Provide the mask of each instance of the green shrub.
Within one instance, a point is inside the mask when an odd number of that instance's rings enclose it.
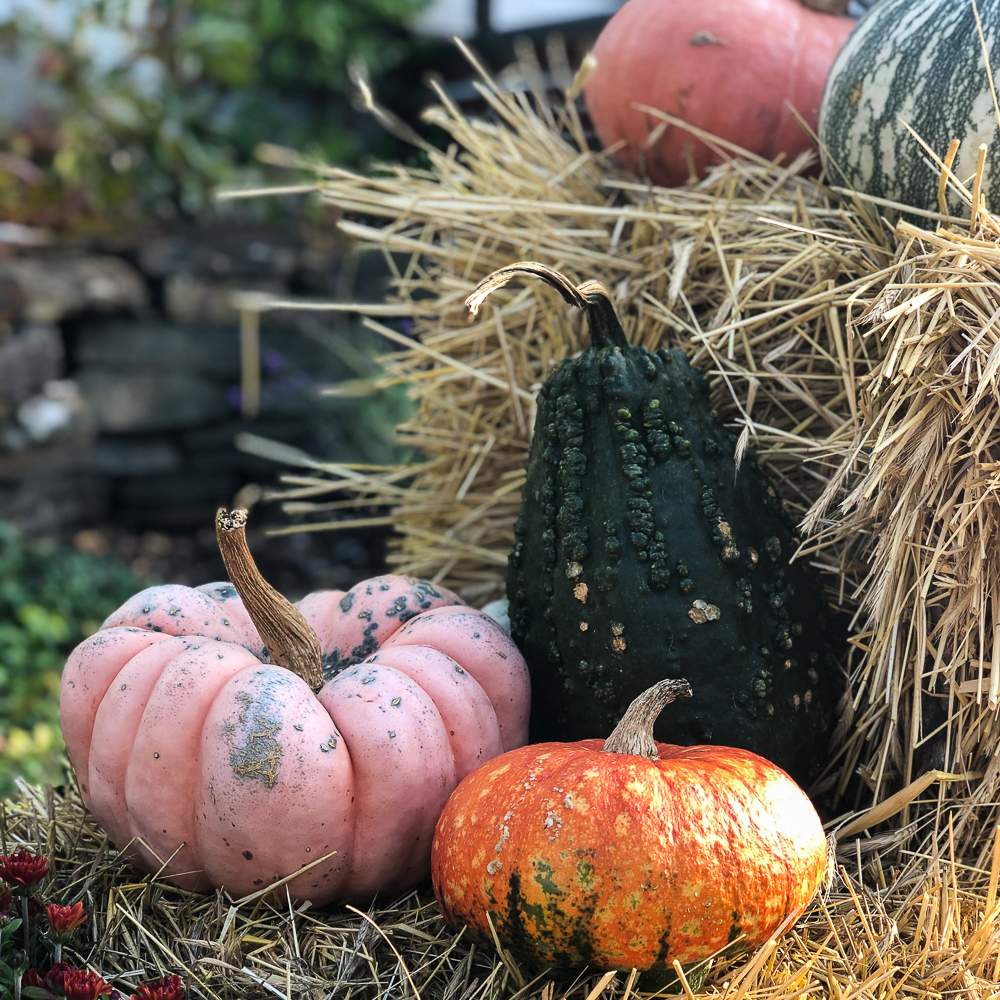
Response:
[[[405,26],[425,0],[141,0],[137,3],[92,0],[66,7],[71,16],[59,35],[44,16],[46,4],[14,5],[0,11],[0,51],[34,53],[57,133],[41,138],[15,123],[0,123],[0,141],[38,168],[49,186],[25,185],[0,168],[0,215],[25,216],[24,198],[77,199],[80,211],[117,214],[198,215],[209,207],[213,189],[219,185],[260,182],[261,176],[252,154],[258,143],[269,142],[312,151],[336,163],[356,163],[363,144],[351,106],[348,64],[359,59],[375,74],[399,64],[413,45]]]
[[[18,774],[36,783],[61,780],[64,748],[58,722],[58,698],[60,673],[68,653],[79,641],[96,631],[105,617],[145,584],[118,561],[62,549],[49,542],[25,540],[9,523],[0,520],[0,795],[8,795]]]

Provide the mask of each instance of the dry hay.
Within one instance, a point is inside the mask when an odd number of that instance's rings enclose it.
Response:
[[[293,488],[273,495],[293,514],[320,515],[332,505],[314,498],[345,490],[359,499],[389,504],[398,539],[390,559],[399,569],[447,582],[472,601],[499,596],[517,508],[538,388],[556,362],[586,345],[585,331],[556,295],[534,285],[507,290],[474,322],[463,301],[482,276],[517,259],[536,259],[581,280],[595,276],[612,290],[628,337],[637,344],[681,346],[717,374],[714,403],[744,427],[741,447],[750,440],[782,486],[787,504],[803,517],[842,459],[824,455],[818,444],[834,430],[846,451],[852,430],[836,411],[853,385],[854,369],[871,367],[864,355],[856,362],[836,316],[851,295],[878,281],[893,258],[885,238],[870,236],[864,221],[843,212],[815,182],[798,176],[802,162],[780,170],[763,161],[735,161],[695,187],[671,190],[651,188],[619,176],[585,145],[572,103],[557,113],[539,98],[537,114],[523,97],[481,86],[499,121],[471,121],[446,104],[429,115],[456,140],[447,154],[428,148],[431,171],[392,167],[375,180],[323,167],[322,198],[348,216],[339,227],[357,239],[410,257],[396,275],[400,304],[388,308],[411,317],[420,340],[399,334],[369,312],[366,324],[403,349],[384,356],[384,384],[406,384],[418,405],[416,417],[398,429],[400,440],[420,451],[422,463],[389,472],[344,469],[251,440],[245,446],[310,467],[310,474],[282,477]],[[322,517],[288,530],[319,530],[338,525]],[[852,567],[830,567],[839,577]]]
[[[309,472],[284,478],[289,488],[271,495],[309,521],[287,530],[322,530],[368,523],[393,524],[397,534],[389,560],[401,571],[442,581],[476,604],[501,595],[538,389],[555,363],[586,345],[582,324],[551,291],[532,283],[506,289],[474,320],[463,303],[482,276],[515,260],[536,259],[578,281],[595,277],[611,289],[630,342],[682,348],[713,377],[713,403],[739,434],[738,453],[753,446],[807,535],[802,552],[824,575],[832,608],[850,621],[851,647],[843,662],[848,681],[829,766],[821,787],[841,810],[877,808],[875,815],[905,828],[914,814],[909,802],[940,777],[940,794],[970,805],[956,826],[963,846],[975,846],[991,832],[1000,771],[994,760],[998,731],[1000,558],[992,544],[1000,469],[998,392],[1000,296],[996,293],[1000,232],[992,215],[980,211],[973,237],[966,221],[925,213],[927,230],[904,222],[897,230],[878,214],[884,207],[802,177],[803,161],[782,167],[748,156],[732,159],[701,182],[679,189],[656,188],[623,177],[587,147],[572,99],[553,107],[543,94],[504,93],[482,70],[478,90],[492,112],[489,120],[471,120],[443,99],[427,116],[454,140],[447,152],[424,146],[430,169],[387,168],[374,179],[315,165],[322,199],[343,214],[342,231],[396,256],[397,300],[381,309],[411,317],[417,337],[404,336],[370,313],[364,322],[400,349],[385,356],[384,384],[408,384],[418,409],[398,435],[422,455],[419,465],[390,470],[343,469],[298,455]],[[351,506],[384,505],[373,519],[331,521],[328,513]],[[970,192],[945,168],[941,176],[972,201]],[[687,127],[661,114],[659,129]],[[259,440],[248,445],[280,457]]]
[[[236,902],[223,892],[200,896],[177,889],[150,875],[140,875],[123,862],[85,811],[73,784],[57,792],[22,785],[20,799],[5,802],[0,820],[0,851],[26,849],[53,858],[50,875],[42,886],[42,902],[83,903],[89,917],[63,956],[72,964],[93,969],[127,996],[142,981],[173,973],[181,974],[189,996],[235,1000],[273,996],[298,1000],[624,1000],[666,995],[642,989],[642,980],[628,973],[604,974],[590,969],[559,973],[522,966],[493,947],[448,929],[428,891],[416,891],[371,910],[293,908],[280,893]],[[894,837],[852,841],[841,846],[835,882],[788,931],[752,955],[719,959],[697,996],[722,1000],[790,1000],[809,996],[845,1000],[960,997],[1000,998],[1000,903],[997,892],[1000,869],[1000,836],[973,865],[957,863],[949,834],[950,810],[937,811],[939,839],[931,828],[920,832],[917,848],[900,853]],[[695,996],[686,981],[670,991]]]
[[[997,372],[1000,368],[1000,334],[992,328],[1000,314],[1000,220],[983,212],[972,236],[947,231],[929,232],[904,223],[897,230],[906,241],[898,253],[892,283],[856,324],[860,336],[881,359],[867,377],[860,397],[865,417],[856,427],[852,449],[804,524],[832,548],[864,533],[870,569],[859,594],[866,628],[854,641],[865,651],[864,668],[854,678],[855,702],[861,709],[846,747],[847,768],[858,763],[866,739],[879,748],[878,755],[865,755],[869,778],[878,794],[893,771],[910,781],[925,762],[957,772],[986,773],[983,782],[963,788],[971,803],[989,805],[996,795],[1000,774],[996,761],[1000,667],[1000,553],[995,541],[1000,517],[1000,446]],[[963,825],[985,817],[965,815]]]

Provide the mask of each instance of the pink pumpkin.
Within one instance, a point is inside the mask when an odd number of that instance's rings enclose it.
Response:
[[[368,900],[410,888],[427,875],[434,824],[456,783],[484,761],[527,742],[529,687],[526,666],[512,641],[494,621],[442,587],[400,576],[375,577],[346,592],[311,593],[294,609],[260,579],[227,561],[232,584],[153,587],[133,597],[72,653],[63,674],[60,711],[64,737],[85,803],[114,843],[138,866],[195,891],[223,886],[233,898],[252,893],[308,867],[288,884],[293,898],[319,904],[342,899]],[[304,637],[305,680],[280,662],[296,627]],[[242,520],[224,538],[242,545]]]

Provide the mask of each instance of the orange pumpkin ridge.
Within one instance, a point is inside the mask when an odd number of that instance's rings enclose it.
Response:
[[[679,747],[653,743],[655,760],[636,753],[605,752],[600,740],[523,747],[495,758],[464,779],[446,806],[437,827],[431,863],[435,892],[448,922],[465,925],[486,941],[491,940],[490,919],[502,944],[523,960],[565,967],[589,965],[609,969],[670,969],[674,959],[686,964],[704,959],[737,942],[739,948],[754,948],[810,903],[826,866],[826,843],[821,824],[808,798],[783,771],[751,752],[723,747]]]

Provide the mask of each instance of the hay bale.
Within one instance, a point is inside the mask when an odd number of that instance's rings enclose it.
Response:
[[[273,494],[297,513],[321,514],[323,493],[349,491],[357,504],[384,504],[396,532],[389,560],[401,571],[438,580],[477,604],[501,595],[539,387],[555,363],[584,346],[579,319],[547,288],[508,287],[482,315],[470,319],[464,300],[483,276],[515,260],[535,259],[579,281],[594,277],[611,289],[630,342],[683,348],[713,379],[713,403],[739,434],[737,455],[753,446],[808,536],[800,552],[824,573],[832,610],[851,623],[847,690],[824,784],[837,806],[861,813],[905,789],[893,822],[905,828],[931,773],[948,782],[943,797],[975,806],[960,817],[958,832],[968,847],[990,838],[1000,769],[995,760],[1000,672],[999,560],[993,546],[999,352],[991,281],[1000,247],[993,217],[979,212],[977,234],[965,236],[947,214],[932,218],[951,229],[894,228],[877,214],[886,203],[846,197],[801,174],[804,161],[781,167],[752,157],[735,158],[692,187],[661,189],[624,177],[587,146],[573,100],[555,107],[541,94],[503,93],[480,67],[479,93],[492,111],[490,120],[469,120],[445,99],[426,116],[455,140],[446,152],[424,146],[431,169],[388,167],[375,178],[319,167],[321,198],[344,215],[343,232],[409,260],[397,273],[395,309],[408,308],[415,336],[403,335],[369,314],[364,322],[400,349],[386,356],[384,383],[409,385],[418,410],[398,433],[422,458],[410,468],[360,472],[316,465],[309,476],[286,477],[295,488]],[[971,201],[974,196],[942,164],[942,179]],[[655,129],[687,127],[666,115]],[[302,527],[323,530],[323,519]]]
[[[372,179],[333,168],[321,168],[321,197],[345,217],[339,226],[350,235],[409,259],[396,278],[399,304],[409,307],[416,337],[405,336],[370,314],[364,322],[401,350],[386,355],[383,383],[408,385],[418,406],[414,418],[399,428],[399,439],[419,452],[421,463],[387,473],[314,466],[308,474],[285,477],[292,489],[275,494],[296,512],[320,516],[308,528],[323,528],[327,493],[350,491],[360,503],[386,503],[397,533],[389,559],[401,571],[444,582],[475,603],[501,596],[539,388],[555,364],[585,345],[580,316],[571,314],[557,295],[535,285],[505,289],[477,319],[471,319],[464,300],[483,276],[515,259],[536,259],[579,280],[595,277],[611,290],[630,341],[683,348],[715,376],[714,404],[738,426],[741,450],[752,442],[798,517],[818,498],[841,458],[821,453],[831,435],[850,442],[853,429],[840,410],[855,407],[855,379],[871,368],[866,356],[855,360],[837,312],[892,262],[892,250],[865,219],[843,210],[825,188],[801,175],[801,162],[783,169],[759,160],[733,161],[693,188],[657,189],[625,178],[608,167],[605,156],[587,149],[573,102],[554,109],[543,98],[501,93],[485,75],[479,91],[495,113],[493,120],[470,120],[445,102],[428,116],[456,140],[447,153],[426,147],[432,170],[387,168]],[[837,565],[830,575],[839,603],[845,569]]]

